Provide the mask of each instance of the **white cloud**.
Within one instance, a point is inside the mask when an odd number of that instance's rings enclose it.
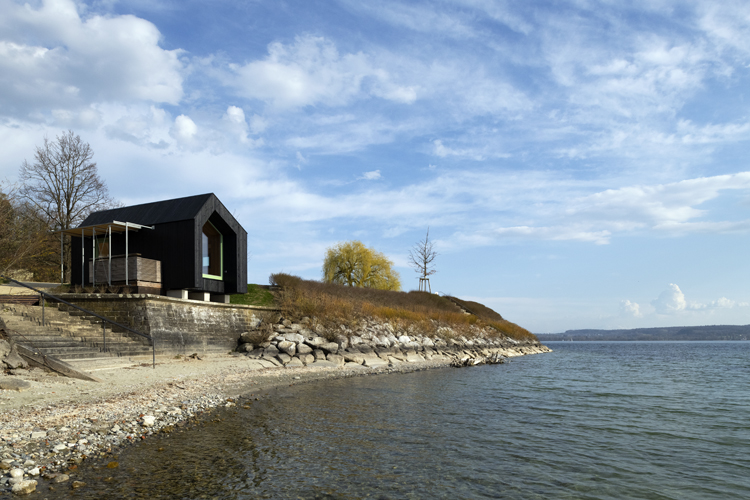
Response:
[[[370,57],[362,52],[340,55],[335,44],[326,38],[306,35],[296,37],[293,44],[286,45],[280,42],[269,44],[267,57],[262,60],[253,61],[241,66],[231,64],[229,68],[236,76],[234,83],[240,93],[246,97],[265,101],[279,108],[293,108],[318,104],[337,106],[346,104],[356,97],[376,96],[402,103],[412,103],[416,98],[415,87],[401,86],[393,83],[388,72],[375,66]]]
[[[670,284],[668,289],[662,292],[656,300],[652,301],[652,305],[658,314],[666,314],[664,315],[675,314],[683,311],[686,309],[687,305],[684,295],[677,284]]]
[[[85,114],[88,105],[102,101],[117,101],[122,102],[142,100],[160,103],[177,104],[182,97],[182,63],[178,60],[179,50],[163,50],[159,45],[161,34],[151,22],[129,15],[117,16],[81,15],[77,4],[70,0],[48,0],[34,6],[6,0],[0,0],[0,9],[3,13],[0,23],[0,105],[3,114],[25,118],[37,116],[37,120],[46,115],[48,109],[58,109],[58,116],[52,116],[63,124],[70,123],[71,118],[64,113]],[[90,126],[97,124],[89,119]]]
[[[191,118],[185,115],[179,115],[175,120],[171,132],[172,136],[179,142],[184,144],[188,144],[192,142],[198,132],[198,128]]]
[[[628,300],[622,300],[620,306],[621,314],[628,317],[632,317],[639,318],[643,317],[639,304]]]
[[[374,171],[364,172],[360,178],[358,179],[367,180],[377,180],[381,178],[381,174],[380,170],[376,170]]]

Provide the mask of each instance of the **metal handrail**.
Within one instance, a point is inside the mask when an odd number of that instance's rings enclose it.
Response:
[[[152,362],[154,370],[155,368],[155,339],[152,335],[148,335],[116,322],[94,312],[67,301],[61,298],[30,286],[7,276],[0,275],[0,277],[30,289],[40,294],[44,298],[49,298],[54,301],[60,302],[88,314],[103,320],[102,327],[104,346],[103,348],[106,352],[106,343],[105,322],[106,322],[135,334],[150,340],[152,345]],[[44,327],[44,300],[42,300],[42,323]]]

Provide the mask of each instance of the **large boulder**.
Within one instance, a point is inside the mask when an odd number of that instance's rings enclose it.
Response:
[[[365,357],[363,365],[368,367],[375,368],[387,367],[389,365],[388,361],[382,359],[374,355],[370,355]]]
[[[11,346],[6,340],[2,339],[0,339],[0,359],[5,358],[11,351]]]
[[[12,345],[10,351],[3,360],[3,362],[8,368],[13,369],[24,368],[28,368],[28,364],[18,353],[14,345]]]
[[[311,354],[313,351],[312,347],[308,345],[303,343],[299,343],[296,348],[297,349],[297,353],[301,355]]]
[[[294,356],[296,353],[296,343],[285,340],[278,343],[278,350],[282,351],[290,356]]]
[[[301,361],[304,365],[308,365],[314,363],[315,361],[315,357],[311,354],[298,354],[298,356]]]
[[[301,367],[305,366],[301,360],[297,357],[295,356],[294,358],[293,356],[289,362],[284,365],[287,367]]]
[[[280,353],[277,355],[277,359],[281,361],[284,365],[288,364],[291,361],[292,357],[285,353]]]
[[[321,360],[325,360],[325,353],[323,350],[319,349],[315,349],[313,352],[314,357],[316,361]]]
[[[298,333],[288,333],[283,335],[284,340],[295,343],[300,343],[304,342],[305,338],[301,335]]]
[[[264,349],[264,355],[266,355],[274,357],[278,355],[279,351],[277,347],[272,345],[270,345]]]
[[[306,343],[314,349],[320,348],[320,346],[321,346],[328,343],[328,341],[322,337],[316,336],[309,339],[306,339],[305,342]]]
[[[345,361],[345,358],[340,355],[334,354],[328,354],[326,358],[328,362],[329,361],[339,366],[343,365]]]
[[[359,353],[347,352],[342,353],[343,357],[346,362],[352,362],[358,364],[363,364],[365,359],[363,355]]]
[[[320,348],[325,351],[332,354],[336,354],[337,353],[339,349],[339,345],[337,343],[333,342],[327,342],[327,343],[320,345]]]

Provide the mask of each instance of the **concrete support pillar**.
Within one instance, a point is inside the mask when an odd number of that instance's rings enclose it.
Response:
[[[208,302],[210,301],[210,295],[212,295],[208,292],[189,292],[188,297],[189,299],[194,300],[198,300]]]
[[[170,297],[181,299],[188,299],[188,294],[189,294],[188,290],[181,290],[177,289],[179,290],[168,290],[167,292],[167,296]]]
[[[230,302],[230,295],[218,294],[212,294],[211,297],[211,301],[213,302],[229,304]]]

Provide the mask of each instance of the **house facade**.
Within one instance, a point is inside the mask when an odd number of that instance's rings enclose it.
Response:
[[[63,231],[72,237],[72,284],[82,286],[123,286],[139,293],[153,293],[182,298],[228,302],[231,294],[247,293],[247,232],[213,193],[106,210],[92,213],[76,228]]]

